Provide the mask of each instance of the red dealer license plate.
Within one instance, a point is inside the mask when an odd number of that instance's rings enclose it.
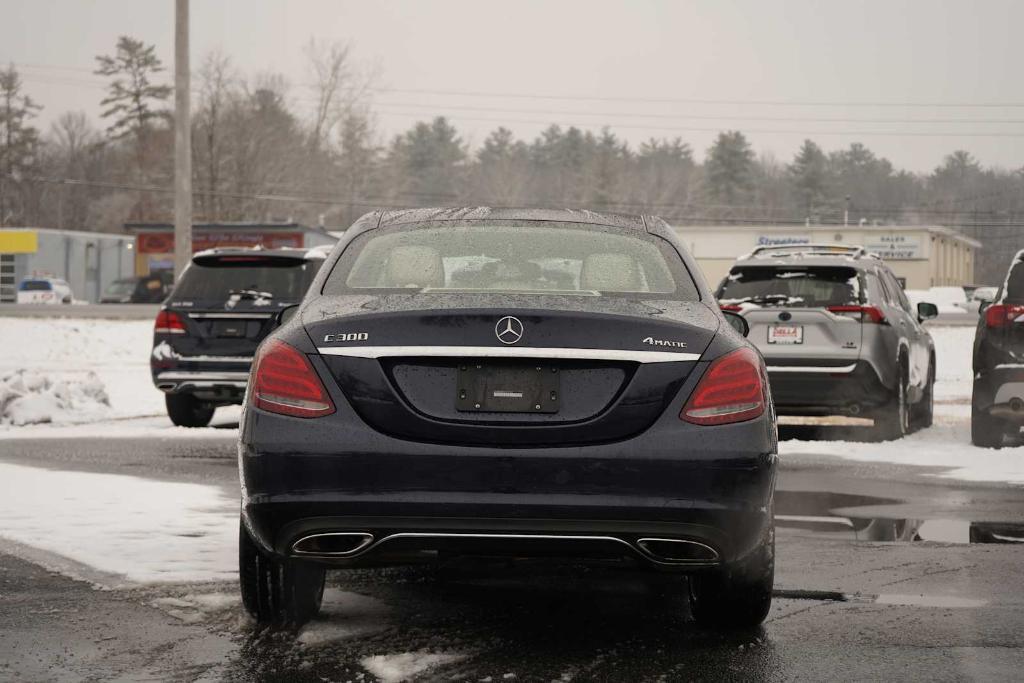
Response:
[[[776,325],[768,328],[768,338],[767,340],[769,344],[786,344],[790,345],[803,343],[803,326],[788,326]]]

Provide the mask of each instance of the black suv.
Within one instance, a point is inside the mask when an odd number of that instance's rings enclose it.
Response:
[[[1017,435],[1024,420],[1024,249],[1014,256],[1004,283],[999,289],[993,302],[983,306],[976,333],[973,359],[974,381],[973,387],[971,432],[973,445],[996,448],[1003,446],[1004,437]]]
[[[319,249],[232,249],[206,250],[196,254],[157,316],[150,362],[154,385],[165,393],[168,416],[176,426],[201,427],[209,424],[216,407],[242,403],[252,358],[257,346],[275,326],[278,312],[300,301],[323,262],[327,252]]]

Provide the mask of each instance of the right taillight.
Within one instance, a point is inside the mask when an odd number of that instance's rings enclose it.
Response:
[[[761,358],[750,348],[741,348],[716,359],[706,371],[680,414],[681,420],[700,425],[718,425],[746,421],[759,416],[764,412],[767,400],[767,391]]]
[[[990,328],[996,328],[1003,327],[1016,321],[1020,316],[1024,315],[1024,305],[1004,304],[993,304],[986,308],[985,313],[986,326]]]
[[[333,413],[335,408],[323,384],[305,354],[283,342],[274,339],[261,347],[254,361],[249,392],[251,403],[262,410],[295,417],[308,418],[322,417]]]
[[[864,323],[883,324],[886,322],[884,315],[879,308],[872,306],[848,305],[842,305],[840,306],[830,306],[826,309],[834,314],[852,318],[860,321]]]
[[[175,312],[162,310],[158,313],[154,327],[154,332],[158,334],[187,334],[187,329],[184,322],[180,316]]]

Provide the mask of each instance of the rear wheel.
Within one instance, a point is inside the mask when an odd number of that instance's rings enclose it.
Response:
[[[902,363],[895,393],[890,402],[877,413],[874,420],[877,436],[882,440],[893,440],[901,438],[909,432],[910,422],[910,408],[907,395],[907,376]]]
[[[258,624],[266,626],[300,626],[315,616],[321,607],[326,572],[323,567],[293,559],[274,557],[263,552],[251,538],[244,525],[240,523],[239,542],[239,577],[243,605]]]
[[[928,379],[922,396],[919,402],[913,406],[912,412],[913,424],[914,429],[921,429],[931,427],[933,423],[934,403],[935,366],[934,360],[930,363]]]
[[[165,398],[167,413],[173,424],[177,426],[197,428],[208,426],[216,409],[212,404],[199,400],[188,394],[168,394]]]
[[[774,577],[774,528],[771,528],[761,546],[747,559],[741,563],[718,572],[695,575],[689,578],[689,592],[691,613],[698,624],[715,628],[740,629],[755,628],[763,622],[770,610]]]

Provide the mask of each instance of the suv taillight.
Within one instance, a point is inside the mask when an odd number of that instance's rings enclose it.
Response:
[[[302,418],[313,418],[333,414],[335,408],[323,384],[305,355],[293,347],[281,341],[271,340],[261,347],[254,361],[251,386],[249,390],[251,404],[270,412]]]
[[[990,328],[996,328],[1003,327],[1016,321],[1018,317],[1024,315],[1024,305],[1002,304],[991,304],[985,311],[986,326]]]
[[[700,425],[718,425],[746,421],[759,416],[764,412],[767,399],[767,390],[761,358],[750,348],[741,348],[716,359],[707,370],[680,414],[681,420]]]
[[[159,312],[154,325],[154,332],[158,334],[187,334],[187,329],[181,317],[176,312],[166,311]]]
[[[829,306],[827,310],[835,314],[853,318],[864,323],[883,324],[886,322],[884,315],[879,308],[872,306],[846,305],[840,306]]]

